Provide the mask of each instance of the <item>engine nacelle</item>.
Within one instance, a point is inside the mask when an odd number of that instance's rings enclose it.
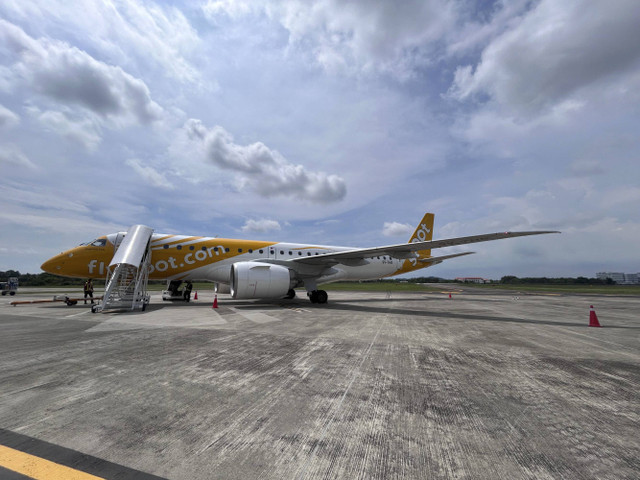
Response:
[[[229,294],[230,292],[230,285],[217,282],[215,282],[214,286],[214,290],[215,294]]]
[[[230,276],[230,291],[233,299],[270,298],[281,297],[287,294],[293,283],[289,269],[282,266],[269,264],[258,262],[239,262],[232,265]]]

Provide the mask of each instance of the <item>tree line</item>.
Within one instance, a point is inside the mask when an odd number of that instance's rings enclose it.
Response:
[[[18,271],[14,270],[9,270],[5,271],[0,271],[0,281],[7,281],[9,277],[17,277],[20,286],[82,286],[86,279],[61,277],[47,273],[32,274],[28,273],[22,274]],[[577,277],[562,277],[558,278],[538,277],[520,277],[508,275],[510,276],[504,276],[498,281],[493,281],[490,283],[505,284],[524,284],[579,285],[614,285],[616,282],[609,278],[603,280],[596,278],[589,278],[581,276]],[[380,282],[401,283],[446,283],[453,282],[453,280],[432,276],[422,277],[378,280]],[[164,281],[150,281],[150,283],[164,283]]]
[[[503,276],[498,283],[503,284],[539,284],[562,285],[574,284],[583,285],[612,285],[616,283],[610,277],[605,280],[596,278],[589,278],[581,276],[575,278],[571,277],[547,278],[549,277],[527,277],[519,278],[515,276]]]
[[[6,281],[11,277],[17,277],[20,286],[66,286],[83,285],[85,280],[81,279],[62,277],[46,273],[32,274],[28,273],[22,274],[18,271],[14,270],[9,270],[5,271],[0,271],[0,281]]]

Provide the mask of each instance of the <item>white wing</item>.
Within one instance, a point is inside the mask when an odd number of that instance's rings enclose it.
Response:
[[[363,248],[299,258],[287,261],[291,262],[312,265],[333,265],[341,263],[349,265],[356,265],[362,260],[376,256],[385,255],[400,259],[417,258],[417,251],[460,245],[490,241],[508,238],[554,233],[561,233],[556,231],[530,231],[526,232],[502,232],[438,240],[393,245],[369,248]],[[454,254],[440,257],[424,258],[425,263],[433,263],[464,254]]]

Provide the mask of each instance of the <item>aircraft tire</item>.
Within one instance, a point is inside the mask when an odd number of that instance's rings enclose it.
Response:
[[[323,304],[327,303],[328,299],[328,295],[326,291],[322,290],[315,290],[311,292],[310,292],[309,296],[311,303]]]
[[[295,298],[296,294],[296,293],[294,289],[289,289],[289,290],[285,296],[286,299],[291,299]]]
[[[309,293],[309,298],[311,302],[311,303],[316,304],[314,303],[319,303],[318,300],[319,300],[318,295],[318,291],[316,290],[313,291]]]
[[[328,300],[328,295],[326,291],[322,290],[318,290],[317,292],[318,296],[318,303],[322,304],[326,304]]]

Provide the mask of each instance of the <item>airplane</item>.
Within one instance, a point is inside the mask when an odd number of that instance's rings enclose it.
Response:
[[[435,256],[430,255],[432,249],[524,236],[559,233],[555,231],[502,232],[437,240],[432,240],[434,213],[426,213],[407,243],[368,248],[360,248],[178,235],[152,233],[150,240],[151,254],[148,279],[165,279],[171,288],[175,288],[183,281],[215,281],[215,293],[229,293],[235,299],[295,298],[295,288],[304,287],[311,302],[319,304],[328,303],[328,293],[317,286],[337,281],[372,280],[404,274],[441,263],[446,260],[475,253],[466,252]],[[42,264],[41,268],[46,272],[65,277],[105,278],[111,261],[126,233],[120,232],[102,236],[53,257]]]

